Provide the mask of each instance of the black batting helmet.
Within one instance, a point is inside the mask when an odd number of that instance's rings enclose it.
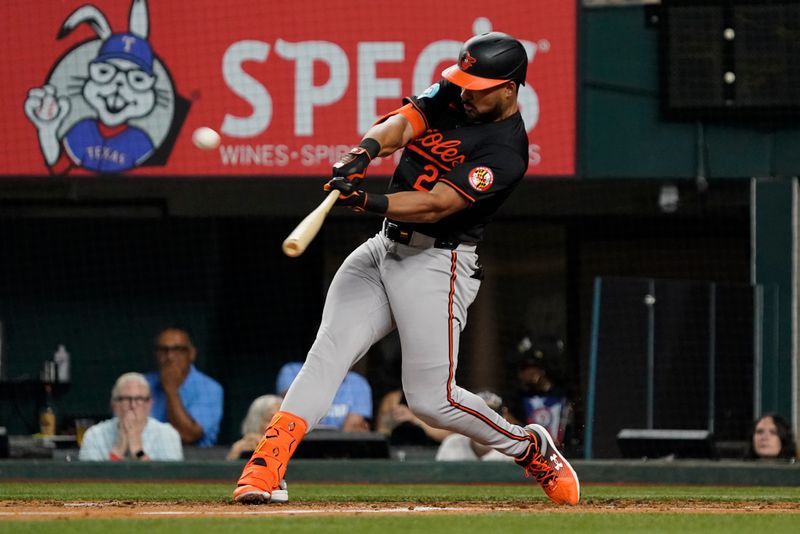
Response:
[[[465,42],[461,48],[459,55],[458,62],[442,72],[442,76],[446,79],[465,89],[476,90],[485,89],[496,86],[509,81],[513,81],[520,85],[525,83],[528,59],[526,51],[521,43],[509,35],[501,32],[490,32],[475,36]]]

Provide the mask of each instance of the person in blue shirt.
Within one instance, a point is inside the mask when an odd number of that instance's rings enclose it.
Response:
[[[322,428],[334,429],[346,432],[366,432],[370,430],[370,421],[372,417],[372,395],[371,388],[367,380],[358,373],[350,371],[337,391],[330,408],[326,414],[314,428]],[[284,395],[302,368],[302,362],[289,362],[280,368],[276,382],[276,390],[279,395]]]
[[[179,433],[184,444],[191,444],[200,447],[210,447],[216,444],[218,435],[223,406],[223,389],[218,382],[196,369],[194,363],[197,353],[186,328],[171,326],[161,331],[155,341],[155,354],[159,370],[148,373],[146,377],[151,387],[153,399],[152,417],[163,422],[169,422]]]

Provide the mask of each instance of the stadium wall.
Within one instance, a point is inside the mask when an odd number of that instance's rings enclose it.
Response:
[[[63,416],[107,414],[107,392],[118,373],[151,368],[150,342],[163,321],[179,320],[193,329],[200,351],[199,367],[220,378],[227,391],[222,441],[237,438],[239,421],[251,399],[271,389],[276,370],[285,361],[301,358],[314,334],[327,281],[347,250],[376,230],[379,220],[336,213],[308,252],[297,261],[279,255],[279,242],[297,220],[318,202],[319,177],[201,177],[49,177],[41,176],[5,176],[0,181],[0,241],[3,245],[0,314],[6,328],[5,381],[35,382],[42,362],[63,342],[73,355],[73,381],[57,398]],[[782,201],[800,170],[800,129],[669,122],[660,116],[658,35],[645,7],[580,9],[577,78],[577,155],[574,175],[527,179],[499,217],[481,256],[491,274],[472,310],[458,380],[471,387],[505,387],[511,379],[507,357],[524,331],[546,331],[566,339],[570,391],[577,404],[578,440],[585,405],[592,280],[601,275],[665,277],[776,285],[782,295],[793,295],[793,244],[786,245],[784,230],[792,226],[792,208]],[[777,342],[764,346],[761,407],[796,412],[792,382],[794,297],[788,297],[769,320],[779,323]],[[0,423],[14,433],[34,432],[38,391],[6,384],[0,399]],[[666,191],[680,199],[673,211],[664,201]],[[758,195],[752,196],[751,177],[767,178],[756,182]],[[374,365],[367,360],[361,370],[369,375]],[[377,189],[385,183],[384,178],[370,178]]]

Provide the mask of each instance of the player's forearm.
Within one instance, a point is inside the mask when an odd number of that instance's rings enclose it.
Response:
[[[433,223],[443,218],[446,212],[441,205],[437,203],[430,193],[417,191],[405,191],[387,195],[389,201],[386,216],[391,219],[401,222],[426,223]]]
[[[418,191],[406,191],[394,193],[387,195],[388,199],[387,217],[399,222],[422,223],[434,223],[449,215],[467,207],[468,203],[447,185],[437,184],[431,192]]]
[[[393,115],[382,122],[371,127],[364,136],[365,139],[370,138],[374,139],[380,144],[381,148],[378,156],[383,157],[391,154],[403,147],[413,138],[413,128],[409,121],[401,115]]]

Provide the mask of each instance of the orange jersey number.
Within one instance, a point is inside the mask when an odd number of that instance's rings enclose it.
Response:
[[[428,164],[423,169],[431,174],[422,174],[418,177],[413,186],[415,190],[424,191],[430,191],[432,187],[429,185],[437,180],[439,176],[439,172],[438,168],[433,165]]]

